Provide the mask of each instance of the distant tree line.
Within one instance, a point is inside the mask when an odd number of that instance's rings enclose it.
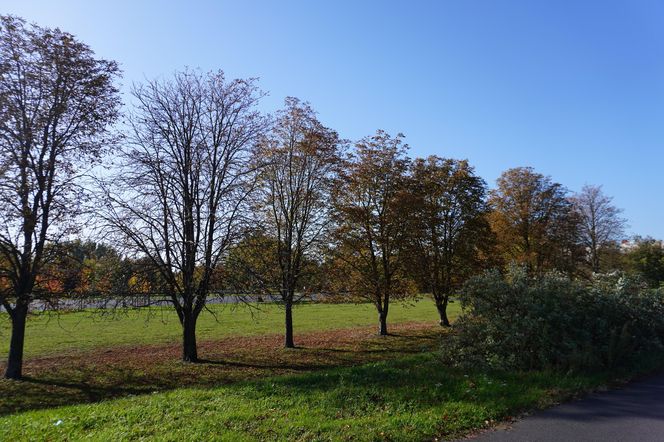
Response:
[[[310,105],[290,96],[275,116],[260,113],[257,106],[264,95],[254,79],[227,79],[222,71],[206,73],[188,69],[169,77],[132,86],[133,105],[122,113],[117,81],[121,74],[115,62],[96,58],[92,50],[67,32],[32,25],[14,16],[0,17],[0,302],[13,323],[6,377],[20,379],[26,320],[30,305],[37,300],[52,301],[60,296],[122,296],[134,293],[159,293],[176,311],[183,329],[183,360],[197,361],[196,322],[212,292],[260,295],[284,306],[284,346],[294,347],[293,306],[305,299],[369,302],[375,306],[381,335],[387,334],[390,303],[431,293],[443,325],[448,326],[447,305],[466,279],[488,268],[506,269],[516,263],[536,275],[555,270],[577,279],[591,278],[594,273],[620,271],[637,274],[654,287],[664,281],[664,250],[662,243],[646,237],[623,244],[625,219],[599,186],[586,186],[577,194],[526,166],[505,171],[491,190],[467,161],[442,157],[410,158],[404,136],[379,131],[352,144],[324,125]]]

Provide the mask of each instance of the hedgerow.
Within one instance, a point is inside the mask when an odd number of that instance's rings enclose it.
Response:
[[[455,335],[446,341],[442,350],[444,360],[455,365],[523,370],[536,369],[551,369],[577,371],[601,369],[611,369],[636,363],[645,354],[664,351],[664,295],[662,291],[649,289],[638,281],[621,275],[602,275],[589,282],[576,281],[557,273],[551,273],[536,277],[529,276],[523,269],[512,269],[506,276],[496,271],[489,271],[468,281],[460,296],[464,312],[454,325]]]

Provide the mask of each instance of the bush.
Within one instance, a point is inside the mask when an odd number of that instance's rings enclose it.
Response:
[[[645,288],[638,282],[618,275],[600,276],[589,284],[571,280],[559,274],[548,274],[537,278],[529,277],[523,269],[514,269],[505,277],[495,270],[469,280],[460,297],[464,312],[454,325],[455,333],[446,343],[443,352],[443,359],[456,365],[477,366],[506,369],[530,369],[589,370],[629,365],[648,352],[664,350],[664,297],[662,292]]]

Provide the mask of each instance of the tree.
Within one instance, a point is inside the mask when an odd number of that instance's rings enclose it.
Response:
[[[76,229],[85,191],[81,185],[81,174],[96,163],[108,141],[108,127],[117,119],[120,100],[114,82],[120,73],[115,62],[95,58],[94,52],[69,33],[28,24],[22,19],[10,16],[0,16],[0,172],[0,257],[0,278],[6,281],[0,300],[12,320],[12,333],[5,377],[15,379],[21,378],[26,318],[31,302],[40,296],[39,277],[50,257],[45,253],[47,243],[57,241]]]
[[[627,263],[627,267],[630,272],[640,276],[651,287],[656,288],[661,286],[664,282],[664,242],[648,237],[645,238],[637,237],[632,244],[627,249],[625,253],[625,258]]]
[[[340,159],[340,140],[336,132],[322,125],[317,119],[314,111],[308,104],[291,97],[285,100],[285,108],[279,112],[271,132],[260,144],[256,156],[262,164],[259,174],[258,201],[259,221],[265,234],[274,238],[273,245],[265,250],[277,265],[278,272],[272,276],[254,272],[261,280],[260,287],[285,307],[285,348],[294,348],[292,313],[292,306],[308,294],[301,282],[309,270],[318,268],[314,264],[327,242],[331,222],[329,201],[333,184],[337,176]]]
[[[413,294],[415,289],[405,270],[405,247],[412,208],[412,198],[408,188],[407,174],[410,160],[405,156],[408,146],[403,144],[403,134],[398,134],[395,138],[380,129],[374,136],[364,138],[358,142],[352,159],[347,165],[334,194],[333,203],[335,208],[336,238],[335,247],[337,278],[340,289],[356,299],[371,302],[376,307],[379,318],[379,335],[387,335],[387,320],[390,302],[395,299],[402,299]]]
[[[496,235],[499,249],[507,260],[524,265],[532,272],[539,273],[546,270],[554,269],[570,273],[574,272],[581,255],[578,238],[578,219],[567,196],[567,192],[561,184],[553,182],[551,178],[537,173],[531,168],[513,168],[503,173],[497,181],[497,188],[491,191],[489,201],[493,210],[490,217],[492,228]]]
[[[224,266],[220,268],[215,276],[216,280],[225,282],[236,293],[257,295],[258,299],[263,299],[263,295],[278,294],[280,268],[274,254],[269,252],[277,249],[275,237],[264,232],[260,227],[255,226],[246,230],[240,240],[229,249],[228,257]]]
[[[412,183],[416,204],[416,221],[412,232],[414,249],[412,272],[417,275],[420,282],[420,288],[431,292],[440,316],[440,324],[446,326],[451,325],[446,313],[449,297],[453,291],[475,271],[479,268],[491,242],[490,230],[486,218],[488,208],[485,200],[486,192],[486,184],[474,171],[467,161],[461,161],[431,156],[426,159],[416,159],[412,168]]]
[[[254,187],[254,172],[250,166],[252,149],[265,127],[265,119],[254,109],[261,96],[253,79],[227,81],[222,71],[205,74],[194,71],[183,71],[168,80],[151,81],[134,87],[133,94],[137,104],[129,119],[132,130],[128,146],[120,155],[120,162],[113,177],[103,184],[106,206],[103,216],[109,233],[136,256],[147,258],[160,276],[166,297],[176,311],[183,330],[183,361],[197,361],[196,324],[199,315],[205,306],[213,274],[237,239],[247,217],[248,196]]]
[[[90,241],[77,240],[48,244],[45,249],[45,254],[49,256],[48,264],[44,265],[41,277],[55,295],[59,293],[82,295],[123,294],[123,278],[123,259],[113,247],[103,244]]]
[[[601,269],[605,252],[613,247],[624,233],[626,220],[620,216],[622,210],[612,205],[612,198],[603,194],[601,186],[594,186],[586,185],[579,194],[576,195],[571,199],[580,218],[579,232],[581,242],[587,251],[587,259],[591,269],[597,274]]]

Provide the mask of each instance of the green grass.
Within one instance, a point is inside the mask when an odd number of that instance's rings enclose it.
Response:
[[[409,324],[393,326],[394,334],[387,337],[378,337],[372,327],[299,334],[297,349],[284,349],[281,336],[236,336],[204,343],[199,346],[199,355],[205,360],[195,364],[180,362],[180,343],[142,346],[119,347],[29,359],[24,366],[24,380],[20,382],[0,379],[0,415],[30,410],[101,401],[132,395],[148,394],[184,388],[211,388],[226,384],[287,374],[302,373],[343,366],[352,366],[392,359],[434,350],[439,347],[441,336],[447,332],[436,325]]]
[[[617,378],[629,378],[661,363],[658,359],[631,372],[582,374],[543,372],[515,373],[468,371],[447,367],[435,355],[447,331],[436,326],[436,311],[428,299],[412,306],[394,306],[389,314],[395,333],[387,337],[375,336],[375,313],[370,305],[301,305],[295,312],[296,337],[301,347],[294,350],[281,349],[282,311],[270,304],[254,316],[246,306],[232,312],[228,307],[212,306],[219,319],[218,323],[210,313],[203,314],[199,326],[200,349],[206,362],[193,365],[178,361],[180,328],[173,311],[158,309],[126,312],[109,319],[82,312],[54,316],[36,315],[29,320],[26,381],[0,381],[0,440],[225,440],[230,441],[275,440],[293,441],[346,440],[369,441],[382,440],[417,441],[456,437],[534,408],[546,406],[608,383]],[[458,304],[451,304],[451,317],[458,315]]]
[[[88,311],[68,313],[46,313],[31,315],[27,323],[25,353],[26,357],[40,356],[71,351],[85,351],[102,347],[179,342],[181,338],[181,328],[173,308],[151,308],[135,310],[121,310],[105,315]],[[211,305],[210,309],[214,314],[206,311],[202,312],[197,325],[197,336],[200,341],[217,339],[229,336],[245,336],[281,333],[283,328],[284,314],[281,308],[273,304],[261,304],[259,310],[245,306]],[[377,313],[372,305],[338,304],[303,304],[294,308],[294,326],[295,334],[316,331],[349,328],[377,324]],[[425,298],[411,305],[393,304],[390,309],[388,323],[431,321],[435,323],[438,319],[436,310],[431,300]],[[0,323],[0,358],[4,359],[9,346],[10,322],[6,317]],[[450,316],[455,317],[459,310],[459,303],[452,303],[449,308]]]
[[[298,441],[321,440],[387,440],[412,441],[431,440],[435,437],[455,436],[534,407],[540,407],[605,383],[609,378],[607,374],[581,375],[566,375],[550,373],[493,373],[465,372],[445,367],[431,353],[354,367],[330,369],[301,375],[276,377],[207,389],[185,389],[108,401],[95,404],[70,406],[22,413],[0,418],[0,440],[192,440],[225,440],[229,441],[270,440]]]

